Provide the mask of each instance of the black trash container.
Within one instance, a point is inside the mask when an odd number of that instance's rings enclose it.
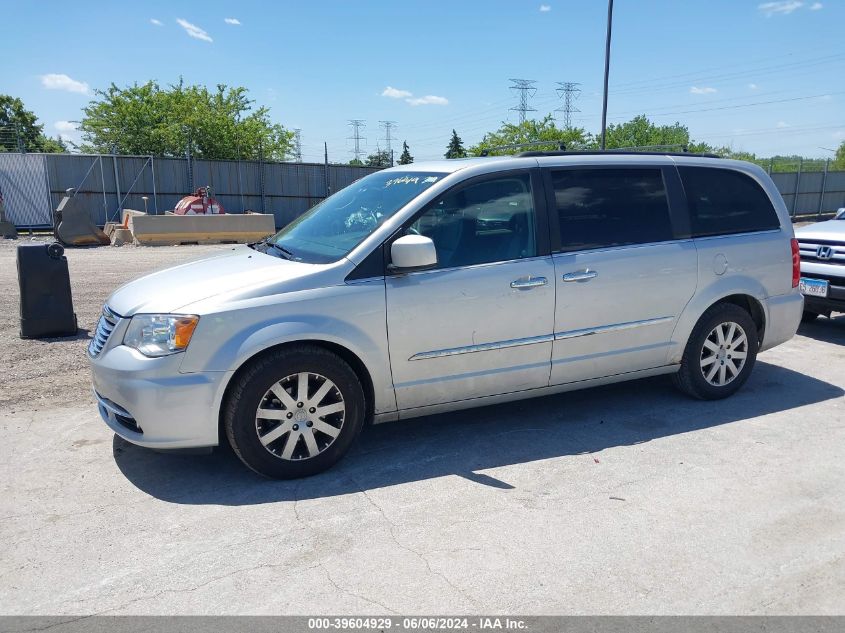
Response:
[[[73,308],[68,266],[63,247],[59,243],[41,244],[20,244],[17,249],[17,264],[20,295],[21,338],[32,338],[74,336],[77,332],[77,320]]]

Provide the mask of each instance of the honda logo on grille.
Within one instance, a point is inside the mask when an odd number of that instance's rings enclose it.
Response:
[[[823,260],[831,260],[834,254],[834,251],[832,247],[823,245],[818,247],[816,253],[818,259]]]

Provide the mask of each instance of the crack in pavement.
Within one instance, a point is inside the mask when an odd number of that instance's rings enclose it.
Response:
[[[317,566],[321,567],[324,572],[329,583],[342,593],[381,607],[390,613],[398,616],[398,612],[390,608],[384,604],[377,601],[356,593],[339,585],[331,576],[326,566],[322,563],[318,563]]]
[[[424,564],[430,574],[440,578],[455,591],[462,596],[470,603],[476,607],[480,606],[477,600],[468,594],[460,587],[456,585],[443,573],[433,569],[428,559],[419,551],[398,541],[395,531],[398,527],[387,515],[382,507],[376,503],[363,487],[353,478],[349,477],[368,502],[379,512],[387,524],[393,542],[400,548],[418,557]]]

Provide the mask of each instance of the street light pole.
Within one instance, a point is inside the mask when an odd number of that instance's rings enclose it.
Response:
[[[608,8],[606,32],[605,67],[604,72],[604,86],[602,114],[601,133],[601,149],[606,150],[606,123],[607,111],[608,91],[609,69],[611,41],[612,22],[613,0],[608,0]]]

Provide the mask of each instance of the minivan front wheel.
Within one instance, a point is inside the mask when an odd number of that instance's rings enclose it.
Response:
[[[258,473],[271,478],[288,479],[313,475],[329,468],[345,454],[363,425],[365,408],[363,390],[356,374],[344,360],[323,348],[308,345],[277,349],[251,363],[242,373],[230,390],[224,412],[224,427],[230,443],[235,452],[246,465]]]
[[[755,323],[746,310],[734,304],[719,304],[709,309],[701,318],[692,333],[686,347],[679,372],[674,377],[675,384],[684,392],[699,399],[722,399],[735,393],[747,380],[755,363],[758,345],[758,333]]]

